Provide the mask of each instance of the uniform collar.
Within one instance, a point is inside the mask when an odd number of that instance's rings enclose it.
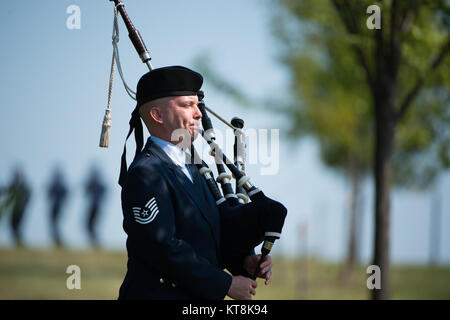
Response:
[[[153,136],[149,137],[156,145],[162,149],[173,162],[175,164],[179,166],[184,167],[186,163],[186,154],[182,149],[175,145],[167,141],[157,137]]]

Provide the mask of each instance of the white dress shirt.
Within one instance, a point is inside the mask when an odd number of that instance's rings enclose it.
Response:
[[[150,139],[167,154],[174,164],[180,167],[180,168],[193,184],[193,180],[191,175],[186,165],[186,159],[187,153],[177,146],[167,141],[151,135]]]

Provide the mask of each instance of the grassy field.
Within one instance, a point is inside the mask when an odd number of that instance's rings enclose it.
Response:
[[[24,249],[16,250],[0,249],[0,299],[116,299],[120,285],[126,272],[126,252],[95,251],[41,250],[32,250]],[[370,295],[366,285],[367,275],[365,266],[356,267],[350,278],[344,281],[339,277],[340,271],[340,265],[329,264],[314,260],[305,261],[274,258],[273,277],[270,286],[265,286],[263,280],[258,280],[258,285],[256,299],[368,299]],[[392,299],[450,299],[450,268],[417,266],[393,266],[392,271]],[[69,265],[78,265],[81,270],[81,289],[68,290],[65,283],[70,275],[65,272]]]

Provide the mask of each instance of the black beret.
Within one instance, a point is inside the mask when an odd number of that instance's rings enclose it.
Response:
[[[159,98],[173,96],[196,95],[203,83],[203,77],[198,73],[185,67],[179,66],[171,66],[154,69],[143,75],[140,79],[137,85],[136,99],[137,101],[137,108],[149,101]]]

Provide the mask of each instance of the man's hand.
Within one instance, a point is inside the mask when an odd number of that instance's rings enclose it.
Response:
[[[260,266],[260,270],[257,276],[258,278],[262,278],[265,279],[265,285],[269,284],[271,280],[272,268],[272,260],[270,255],[267,255],[264,259]],[[247,256],[244,260],[244,267],[249,274],[253,275],[261,258],[260,254],[256,255],[251,255]]]
[[[256,281],[246,277],[242,276],[232,276],[232,281],[231,285],[227,294],[230,298],[237,300],[252,300],[252,295],[256,295],[256,289],[257,285]]]

